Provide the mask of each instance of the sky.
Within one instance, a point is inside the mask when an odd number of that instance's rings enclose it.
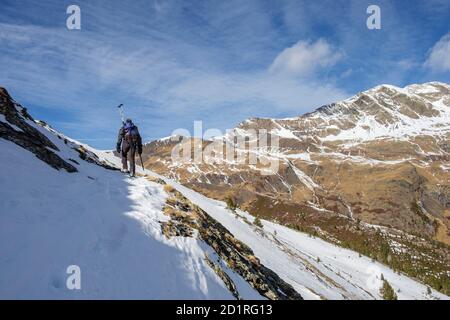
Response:
[[[101,149],[113,149],[121,122],[116,106],[123,102],[126,116],[132,118],[139,128],[144,140],[148,141],[169,135],[176,129],[183,128],[193,132],[194,120],[203,121],[203,129],[216,128],[224,132],[246,119],[254,117],[283,118],[297,116],[329,103],[341,100],[380,84],[390,84],[402,87],[409,84],[436,81],[450,83],[450,0],[413,1],[409,0],[376,1],[354,0],[305,1],[295,0],[198,0],[98,0],[80,1],[48,0],[0,0],[0,84],[36,118],[47,122],[66,135]],[[68,5],[78,5],[80,9],[81,30],[69,30],[66,25]],[[366,22],[371,14],[366,12],[370,4],[380,7],[381,29],[368,29]]]

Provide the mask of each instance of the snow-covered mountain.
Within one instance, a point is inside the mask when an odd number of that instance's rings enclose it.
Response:
[[[211,199],[170,179],[147,170],[139,178],[129,179],[118,171],[119,159],[110,152],[100,151],[66,137],[43,122],[34,120],[23,107],[10,98],[6,90],[0,88],[0,245],[0,298],[101,299],[107,298],[168,299],[379,299],[383,297],[380,287],[388,283],[400,299],[449,299],[444,294],[431,290],[424,285],[369,258],[317,238],[265,220],[259,222],[242,209],[230,210],[224,202]],[[77,265],[81,271],[81,289],[69,290],[66,284],[68,278],[67,267]]]
[[[233,145],[240,154],[249,151],[235,142],[263,130],[269,133],[268,141],[277,136],[280,145],[268,147],[259,141],[252,153],[279,162],[279,169],[274,175],[261,175],[267,169],[262,165],[255,165],[226,158],[221,154],[208,154],[208,158],[198,161],[188,158],[173,163],[170,152],[178,143],[177,139],[150,142],[143,150],[148,153],[146,165],[150,169],[179,181],[184,185],[216,200],[231,200],[240,208],[252,214],[323,238],[333,243],[350,248],[418,278],[443,292],[450,293],[450,159],[450,86],[444,83],[432,82],[399,88],[389,85],[381,85],[343,101],[324,106],[311,113],[288,119],[249,119],[241,123],[229,133],[212,141],[184,140],[195,148],[206,150],[213,144]]]

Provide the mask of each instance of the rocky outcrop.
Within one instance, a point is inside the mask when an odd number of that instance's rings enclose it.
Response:
[[[13,102],[9,94],[4,88],[0,88],[0,112],[4,117],[6,122],[0,121],[0,138],[8,140],[33,153],[38,158],[57,170],[63,169],[69,172],[77,172],[77,169],[72,165],[65,161],[55,153],[58,149],[47,137],[27,122],[28,121],[34,121],[28,113],[26,109]]]
[[[76,151],[80,159],[103,167],[109,170],[120,170],[113,165],[101,160],[95,153],[88,150],[83,146],[69,140],[54,130],[43,121],[35,120],[30,116],[26,109],[14,101],[9,94],[4,88],[0,88],[0,115],[4,116],[5,122],[0,117],[0,138],[10,141],[31,152],[38,158],[57,170],[63,169],[70,173],[73,173],[78,171],[74,165],[79,165],[80,163],[74,159],[63,160],[57,153],[59,149],[51,140],[38,129],[40,127],[52,134],[70,148]]]
[[[243,243],[239,241],[226,229],[219,223],[204,212],[203,210],[196,208],[200,218],[200,225],[199,232],[202,239],[215,250],[218,255],[225,261],[230,268],[239,274],[254,288],[262,295],[272,300],[300,300],[303,298],[292,287],[284,281],[274,272],[260,263],[259,259],[256,257],[251,249]]]
[[[249,247],[237,239],[222,225],[197,206],[193,204],[178,192],[170,188],[165,188],[171,195],[162,211],[172,219],[167,222],[160,222],[163,234],[168,238],[177,236],[192,237],[198,236],[215,251],[220,261],[215,262],[209,257],[205,258],[208,264],[224,282],[224,283],[236,299],[240,299],[236,286],[220,265],[222,260],[231,270],[237,273],[264,297],[274,300],[302,300],[301,295],[294,290],[291,286],[283,280],[274,272],[262,264]]]
[[[242,299],[236,287],[236,286],[232,280],[228,275],[228,274],[224,272],[219,263],[214,263],[206,254],[205,256],[205,260],[207,263],[214,271],[224,283],[227,288],[237,300],[241,300]]]
[[[115,166],[111,164],[109,164],[105,161],[100,159],[95,153],[87,150],[87,149],[80,145],[75,145],[71,148],[78,152],[80,158],[85,161],[102,167],[108,170],[119,171],[121,170]]]

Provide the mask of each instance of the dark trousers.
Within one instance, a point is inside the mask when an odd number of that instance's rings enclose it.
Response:
[[[122,155],[121,153],[122,161],[122,166],[124,170],[128,170],[128,161],[127,161],[129,158],[130,166],[130,173],[135,176],[135,161],[136,147],[134,143],[129,142],[124,139],[122,143]]]

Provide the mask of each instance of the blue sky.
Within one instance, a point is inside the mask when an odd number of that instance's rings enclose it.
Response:
[[[115,106],[124,102],[127,115],[135,119],[145,140],[166,136],[179,127],[192,131],[194,120],[202,120],[204,128],[228,129],[249,117],[291,117],[313,110],[324,104],[339,100],[382,83],[387,83],[399,86],[430,81],[450,82],[450,0],[409,1],[340,0],[320,1],[261,1],[203,0],[199,1],[157,0],[123,0],[55,1],[0,0],[0,86],[5,86],[15,99],[27,107],[35,117],[49,122],[52,126],[70,136],[100,148],[113,148],[120,120]],[[66,9],[71,3],[81,7],[81,30],[67,30],[66,25]],[[367,8],[371,3],[381,7],[381,30],[369,30],[366,26]]]

